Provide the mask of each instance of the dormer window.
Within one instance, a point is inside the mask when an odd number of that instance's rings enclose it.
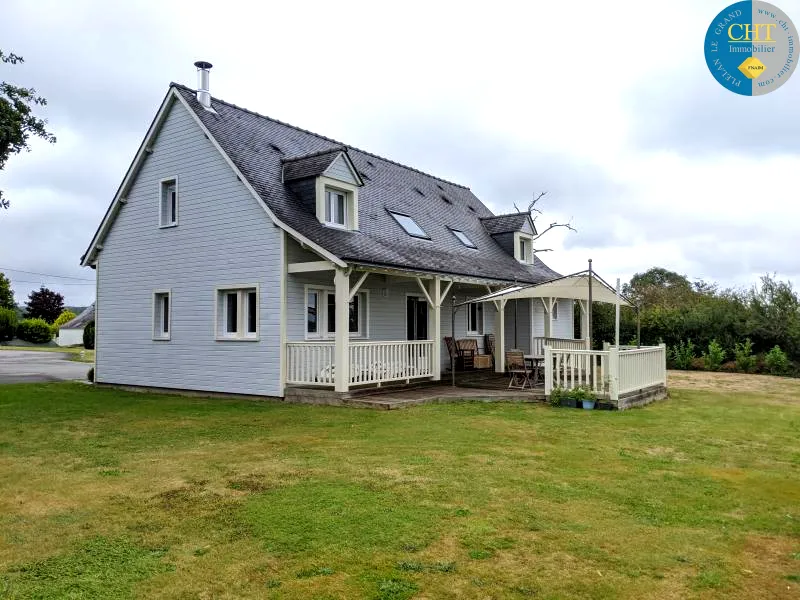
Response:
[[[414,237],[426,239],[430,239],[426,233],[417,223],[413,218],[407,215],[390,211],[389,212],[392,216],[408,235]]]
[[[520,262],[529,264],[533,262],[533,240],[532,236],[519,232],[514,233],[515,241],[515,256]]]
[[[326,189],[325,196],[325,223],[332,226],[343,227],[347,227],[347,194],[341,191]]]

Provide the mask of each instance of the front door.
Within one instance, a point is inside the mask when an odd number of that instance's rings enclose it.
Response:
[[[414,297],[407,297],[407,340],[428,340],[428,305],[425,299]]]

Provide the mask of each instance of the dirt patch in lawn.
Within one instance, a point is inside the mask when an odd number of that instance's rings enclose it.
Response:
[[[736,393],[756,393],[779,397],[783,397],[787,402],[800,403],[800,379],[787,378],[765,375],[758,375],[735,373],[725,373],[694,371],[679,371],[669,370],[668,375],[668,384],[669,388]]]

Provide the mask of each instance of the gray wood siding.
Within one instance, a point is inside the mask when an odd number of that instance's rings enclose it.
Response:
[[[128,203],[124,206],[105,241],[99,259],[97,341],[97,381],[108,383],[275,396],[280,395],[279,369],[280,353],[280,310],[281,234],[180,103],[174,104],[128,196]],[[259,313],[260,341],[216,341],[214,329],[215,311],[215,286],[259,285]],[[158,200],[159,180],[171,177],[178,177],[178,227],[158,229]],[[171,341],[152,340],[152,298],[154,289],[171,289]]]
[[[357,181],[343,156],[341,154],[326,170],[324,174],[329,177],[355,185],[357,184]]]
[[[574,337],[573,308],[574,310],[574,301],[567,299],[558,299],[558,319],[553,319],[553,337],[566,338],[570,339]],[[544,307],[540,299],[533,299],[533,318],[532,337],[543,337],[545,329],[544,326],[545,316]]]

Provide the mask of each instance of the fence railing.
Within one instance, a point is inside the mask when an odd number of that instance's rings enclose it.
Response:
[[[544,346],[549,346],[555,349],[582,350],[587,350],[587,345],[586,340],[581,339],[542,337],[532,337],[532,354],[538,356],[544,356]]]
[[[589,387],[598,397],[616,401],[623,394],[658,385],[666,385],[666,346],[661,346],[623,349],[611,346],[601,351],[557,349],[548,346],[544,347],[545,394],[549,396],[552,390],[559,387],[568,390],[581,386]]]
[[[609,352],[604,351],[557,349],[545,345],[544,369],[545,373],[545,394],[550,395],[551,391],[556,388],[573,389],[580,386],[588,387],[598,396],[607,396],[610,388]]]
[[[434,343],[431,339],[421,341],[382,341],[378,342],[350,341],[349,346],[349,385],[373,384],[425,377],[433,377],[434,373],[433,357]],[[335,385],[335,343],[331,341],[316,342],[310,341],[286,342],[287,374],[286,383],[296,385],[316,385],[330,387]]]
[[[666,385],[666,348],[663,344],[659,346],[625,350],[619,350],[619,393],[622,394],[656,385]]]

